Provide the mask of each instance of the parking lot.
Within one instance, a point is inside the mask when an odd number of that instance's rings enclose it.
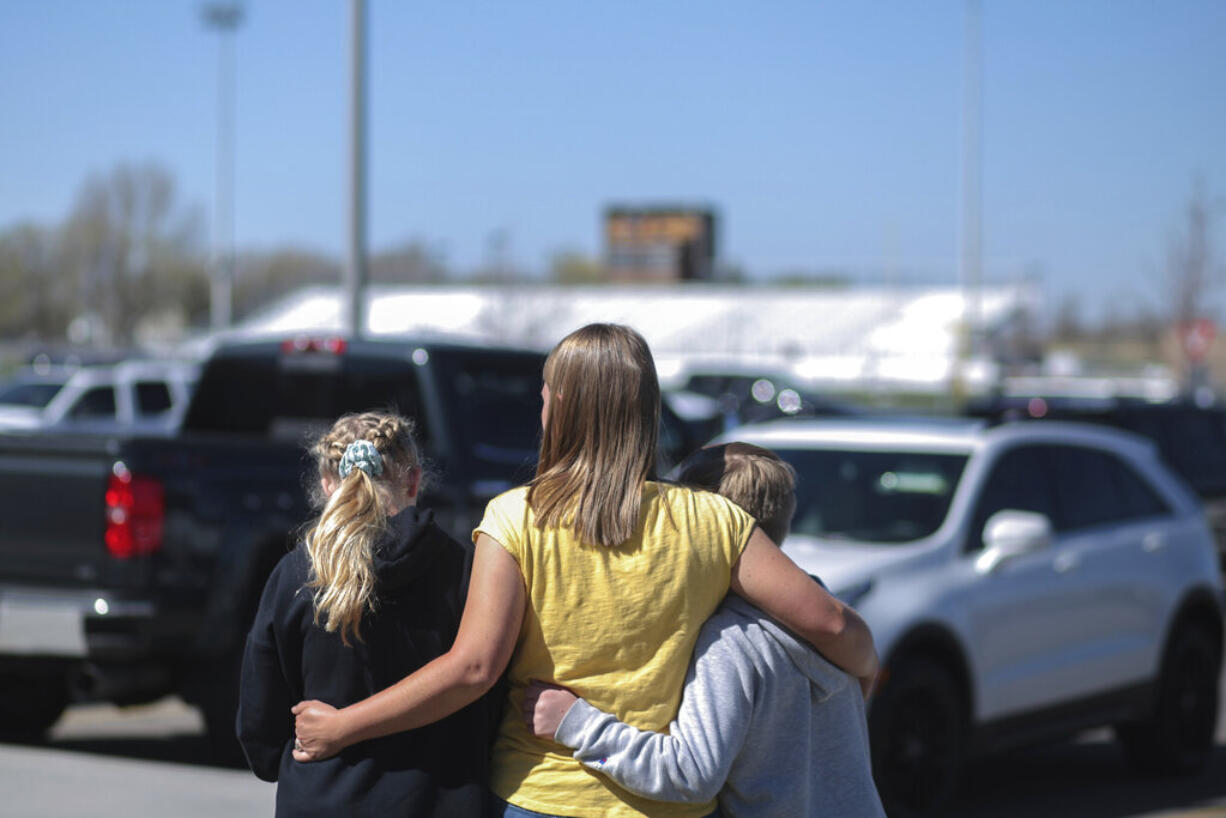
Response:
[[[92,818],[128,818],[133,815],[166,814],[191,818],[221,815],[237,818],[272,815],[275,790],[245,770],[211,765],[200,715],[174,698],[148,705],[122,709],[105,704],[71,707],[43,745],[0,744],[0,816],[27,818],[65,818],[88,815]],[[1034,748],[993,758],[971,766],[952,814],[953,818],[1007,818],[1011,816],[1105,818],[1176,816],[1226,816],[1226,715],[1219,715],[1216,750],[1209,767],[1194,777],[1169,780],[1138,778],[1128,771],[1107,731],[1098,731],[1061,744]]]

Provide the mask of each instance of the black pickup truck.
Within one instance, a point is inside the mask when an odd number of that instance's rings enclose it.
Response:
[[[36,736],[49,728],[71,699],[137,703],[176,693],[200,708],[215,748],[224,757],[236,750],[233,731],[238,656],[266,577],[311,516],[304,483],[315,478],[303,443],[344,412],[390,407],[416,419],[424,455],[436,478],[421,499],[455,535],[466,538],[490,497],[530,476],[539,434],[541,353],[422,341],[297,338],[223,345],[206,362],[179,435],[169,438],[68,437],[34,434],[0,436],[0,734]]]

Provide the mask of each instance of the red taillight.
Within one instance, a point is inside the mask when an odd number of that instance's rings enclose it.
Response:
[[[339,337],[317,338],[306,336],[298,336],[282,342],[280,346],[282,354],[318,353],[322,352],[339,355],[344,354],[347,348],[347,340]]]
[[[154,479],[133,475],[121,465],[117,465],[110,477],[105,495],[106,514],[105,545],[112,556],[124,559],[151,553],[160,549],[163,535],[164,513],[164,491],[161,483]]]

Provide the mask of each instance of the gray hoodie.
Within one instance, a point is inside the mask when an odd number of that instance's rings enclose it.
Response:
[[[724,818],[755,816],[885,816],[871,776],[864,702],[857,682],[744,600],[730,594],[700,632],[678,715],[666,734],[634,729],[580,699],[565,715],[554,736],[559,743],[575,748],[574,757],[634,793],[659,800],[701,802],[717,796]]]

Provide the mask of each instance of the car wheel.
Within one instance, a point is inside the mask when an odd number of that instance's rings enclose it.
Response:
[[[943,666],[927,659],[911,659],[896,665],[872,702],[869,723],[874,775],[880,795],[890,817],[938,815],[954,793],[962,763],[966,736],[964,709],[955,679]]]
[[[0,737],[21,740],[35,740],[43,738],[46,732],[57,722],[69,703],[69,694],[66,677],[56,676],[18,674],[10,675],[6,674],[0,682]]]
[[[1186,626],[1177,631],[1165,652],[1151,713],[1146,719],[1116,726],[1116,733],[1130,765],[1144,773],[1175,774],[1195,772],[1204,766],[1212,752],[1219,704],[1218,684],[1221,667],[1221,651],[1208,631],[1198,626]]]

